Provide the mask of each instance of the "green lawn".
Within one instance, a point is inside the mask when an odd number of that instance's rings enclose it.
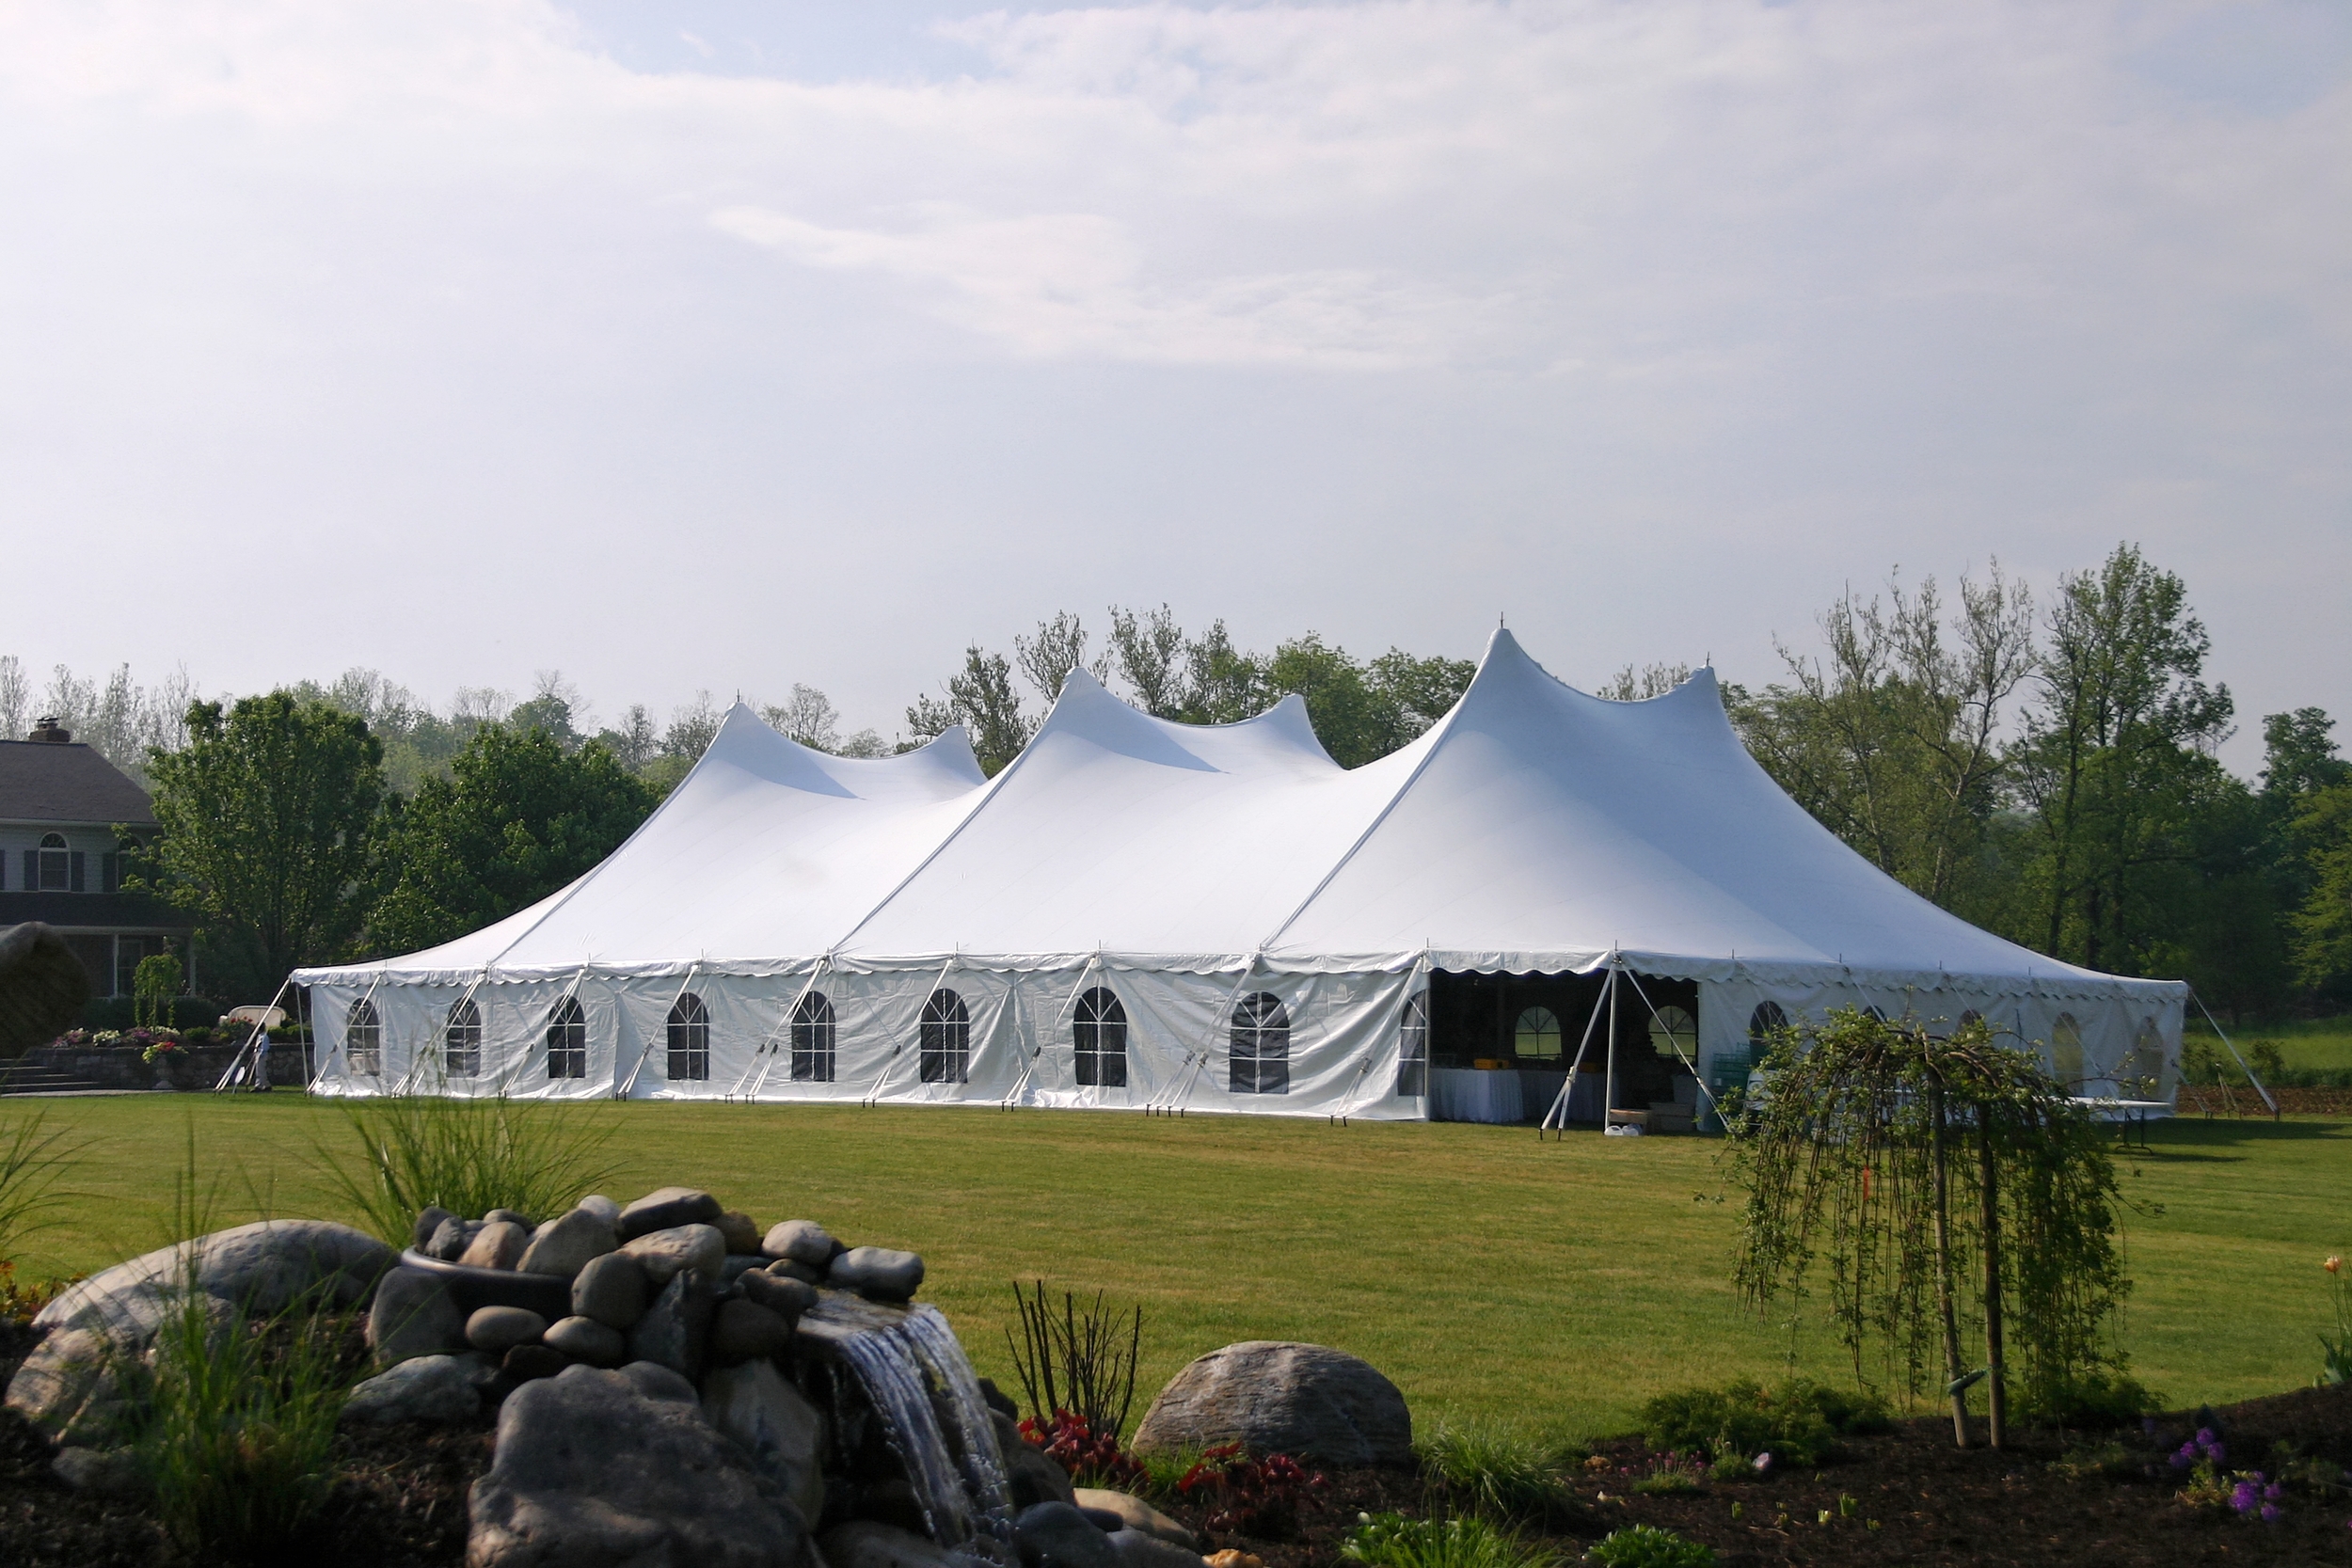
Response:
[[[2285,1067],[2296,1069],[2352,1069],[2352,1017],[2341,1016],[2324,1019],[2294,1021],[2233,1028],[2229,1036],[2242,1053],[2249,1051],[2256,1040],[2267,1040],[2277,1045]],[[2186,1035],[2212,1037],[2213,1032],[2201,1018],[2184,1026]]]
[[[1526,1130],[1042,1113],[634,1103],[592,1108],[615,1121],[613,1196],[675,1181],[706,1186],[759,1220],[814,1217],[850,1241],[914,1247],[930,1263],[926,1295],[952,1315],[982,1373],[1006,1374],[1009,1280],[1034,1278],[1146,1306],[1142,1402],[1184,1359],[1251,1337],[1317,1340],[1362,1354],[1395,1379],[1423,1421],[1448,1411],[1585,1433],[1628,1428],[1642,1399],[1670,1386],[1779,1372],[1788,1338],[1740,1310],[1725,1282],[1737,1202],[1722,1201],[1711,1139],[1540,1141]],[[2124,1331],[2136,1371],[2174,1402],[2224,1402],[2309,1383],[2325,1307],[2318,1259],[2352,1248],[2352,1123],[2309,1119],[2165,1125],[2125,1179],[2135,1197],[2164,1212],[2134,1220],[2128,1246],[2138,1287]],[[40,1101],[50,1118],[92,1141],[58,1225],[27,1248],[33,1267],[89,1270],[164,1241],[189,1137],[222,1187],[215,1226],[257,1213],[334,1215],[311,1149],[349,1147],[335,1108],[282,1092],[266,1098],[132,1097]],[[1806,1365],[1830,1376],[1840,1367],[1815,1342]]]

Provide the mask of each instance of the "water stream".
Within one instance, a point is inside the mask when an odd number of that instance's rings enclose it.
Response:
[[[884,1427],[888,1446],[903,1465],[934,1541],[951,1550],[1010,1541],[1012,1513],[1007,1472],[990,1412],[968,1360],[943,1314],[928,1305],[900,1309],[869,1303],[848,1293],[829,1291],[802,1320],[802,1330],[830,1345],[854,1374]]]

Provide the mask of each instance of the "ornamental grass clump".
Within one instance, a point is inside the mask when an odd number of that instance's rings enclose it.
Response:
[[[56,1222],[51,1209],[67,1195],[58,1185],[77,1159],[84,1146],[47,1127],[45,1112],[0,1121],[0,1259],[12,1259],[23,1239]]]
[[[1424,1475],[1442,1481],[1452,1494],[1475,1511],[1504,1518],[1539,1514],[1566,1499],[1563,1472],[1581,1461],[1583,1454],[1570,1446],[1548,1441],[1498,1422],[1447,1418],[1416,1438],[1414,1446]]]
[[[1613,1531],[1588,1550],[1583,1560],[1609,1568],[1713,1568],[1717,1559],[1711,1548],[1657,1526],[1636,1525]]]
[[[407,1095],[342,1101],[341,1110],[359,1151],[313,1145],[313,1160],[364,1227],[397,1248],[410,1243],[417,1213],[436,1206],[455,1214],[479,1215],[502,1207],[534,1217],[560,1214],[614,1173],[605,1149],[616,1128],[583,1107],[515,1101],[503,1093],[474,1099]]]
[[[1551,1551],[1473,1513],[1440,1519],[1415,1520],[1394,1513],[1359,1515],[1359,1525],[1340,1549],[1343,1560],[1373,1568],[1551,1568],[1559,1560]]]

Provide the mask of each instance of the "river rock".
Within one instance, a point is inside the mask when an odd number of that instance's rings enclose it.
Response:
[[[1045,1501],[1075,1502],[1072,1479],[1059,1464],[1022,1438],[1014,1419],[992,1408],[991,1418],[1005,1464],[1009,1499],[1017,1511]]]
[[[436,1260],[456,1262],[484,1227],[484,1223],[453,1216],[443,1222],[422,1250]]]
[[[1019,1405],[990,1378],[977,1378],[977,1385],[984,1402],[992,1411],[999,1413],[1017,1423],[1019,1417]]]
[[[649,1361],[632,1361],[618,1370],[640,1394],[646,1398],[683,1403],[700,1409],[700,1397],[693,1384],[670,1368]]]
[[[509,1379],[517,1384],[557,1376],[571,1364],[564,1354],[543,1344],[528,1343],[510,1347],[500,1361],[500,1370]]]
[[[492,1468],[471,1488],[468,1568],[622,1568],[626,1565],[695,1564],[697,1568],[783,1568],[801,1560],[805,1544],[803,1521],[783,1490],[690,1407],[642,1396],[623,1373],[575,1367],[553,1378],[528,1384],[509,1397],[501,1413]]]
[[[548,1328],[547,1321],[539,1314],[518,1307],[492,1306],[478,1308],[467,1319],[465,1338],[472,1348],[498,1355],[516,1346],[539,1342]]]
[[[501,1207],[490,1210],[482,1216],[485,1223],[509,1223],[519,1226],[527,1234],[534,1229],[534,1222],[517,1211]]]
[[[473,1357],[452,1354],[428,1354],[403,1360],[387,1371],[361,1383],[350,1391],[341,1419],[350,1423],[385,1425],[411,1421],[451,1425],[471,1420],[481,1410],[477,1381],[482,1367]]]
[[[835,1287],[853,1291],[868,1299],[890,1302],[909,1301],[920,1287],[924,1276],[924,1260],[915,1253],[862,1245],[849,1249],[833,1260],[827,1280]]]
[[[819,1294],[813,1285],[763,1271],[751,1271],[739,1276],[738,1284],[745,1300],[755,1303],[783,1317],[788,1324],[796,1323],[801,1314],[816,1305]]]
[[[684,1187],[664,1187],[635,1200],[621,1211],[615,1225],[621,1240],[625,1243],[652,1232],[695,1224],[707,1224],[717,1219],[723,1210],[719,1199],[707,1192]]]
[[[834,1238],[819,1226],[808,1220],[787,1220],[771,1227],[766,1233],[759,1250],[771,1259],[801,1263],[822,1271],[839,1249]]]
[[[761,1251],[761,1232],[748,1213],[738,1211],[724,1211],[711,1223],[722,1232],[729,1254],[759,1255]]]
[[[1200,1554],[1190,1546],[1173,1544],[1152,1533],[1131,1528],[1121,1528],[1105,1536],[1122,1568],[1200,1568],[1203,1560]]]
[[[628,1333],[628,1351],[630,1360],[647,1360],[665,1366],[691,1381],[701,1373],[707,1357],[709,1325],[715,1302],[713,1287],[705,1275],[689,1269],[675,1275]]]
[[[1193,1551],[1197,1554],[1197,1540],[1188,1528],[1140,1498],[1114,1490],[1095,1488],[1074,1488],[1073,1502],[1080,1508],[1116,1515],[1122,1528],[1136,1531]]]
[[[412,1357],[433,1355],[455,1349],[464,1344],[466,1322],[440,1276],[420,1268],[402,1266],[387,1275],[376,1290],[367,1324],[367,1338],[379,1366],[389,1368]]]
[[[549,1326],[543,1338],[546,1346],[573,1360],[599,1367],[610,1367],[619,1363],[626,1352],[626,1337],[621,1331],[584,1315],[577,1315],[564,1319]]]
[[[52,1464],[52,1472],[70,1489],[95,1497],[132,1500],[145,1497],[151,1490],[148,1478],[134,1450],[126,1447],[66,1447],[58,1452]]]
[[[575,1207],[599,1215],[617,1227],[622,1208],[616,1201],[603,1195],[591,1195],[580,1199]]]
[[[774,1357],[788,1349],[794,1337],[794,1325],[771,1309],[745,1298],[719,1302],[712,1318],[708,1353],[713,1363],[722,1367]]]
[[[429,1206],[419,1212],[412,1230],[411,1246],[421,1251],[427,1247],[442,1224],[454,1217],[450,1212],[437,1206]]]
[[[755,1468],[778,1484],[808,1521],[821,1517],[824,1501],[823,1463],[826,1431],[824,1417],[769,1362],[759,1361],[712,1371],[703,1380],[703,1410],[712,1424],[738,1443],[752,1459]]]
[[[1410,1417],[1402,1394],[1391,1382],[1361,1359],[1327,1347],[1289,1342],[1249,1341],[1224,1347],[1189,1364],[1159,1393],[1136,1431],[1132,1446],[1137,1453],[1198,1450],[1238,1440],[1253,1454],[1279,1453],[1333,1465],[1409,1465],[1412,1462]]]
[[[377,1239],[341,1224],[306,1220],[262,1221],[210,1234],[190,1243],[161,1248],[105,1270],[62,1293],[33,1318],[35,1328],[101,1327],[121,1339],[144,1347],[180,1295],[178,1285],[193,1260],[195,1286],[209,1296],[262,1315],[275,1314],[301,1300],[316,1300],[323,1306],[346,1308],[367,1300],[377,1280],[397,1263],[397,1253]]]
[[[613,1252],[619,1244],[613,1224],[597,1214],[576,1208],[537,1229],[517,1263],[518,1272],[573,1278],[594,1259]]]
[[[826,1568],[970,1568],[970,1560],[955,1557],[925,1536],[898,1527],[866,1520],[853,1520],[830,1529],[818,1539],[818,1546]]]
[[[647,1232],[626,1243],[620,1249],[623,1255],[635,1259],[653,1284],[662,1285],[681,1271],[693,1270],[713,1282],[719,1277],[725,1255],[724,1240],[715,1227],[698,1223]]]
[[[1105,1533],[1072,1504],[1050,1500],[1023,1509],[1015,1520],[1013,1538],[1025,1568],[1120,1568],[1120,1558]]]
[[[772,1262],[766,1272],[775,1276],[789,1279],[815,1287],[826,1283],[827,1274],[825,1268],[787,1259]]]
[[[650,1292],[648,1278],[635,1259],[616,1252],[592,1259],[572,1281],[571,1303],[574,1314],[588,1317],[610,1327],[626,1332],[644,1317]]]
[[[512,1271],[519,1261],[529,1244],[530,1236],[523,1227],[511,1221],[498,1220],[485,1223],[456,1261],[466,1266]]]

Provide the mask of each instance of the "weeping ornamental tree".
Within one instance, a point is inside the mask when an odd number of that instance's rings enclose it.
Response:
[[[1990,1445],[2004,1446],[2012,1393],[2037,1413],[2063,1415],[2123,1371],[2111,1327],[2128,1288],[2116,1234],[2122,1198],[2104,1132],[2028,1053],[1997,1037],[1975,1018],[1942,1037],[1923,1023],[1844,1009],[1813,1032],[1786,1032],[1768,1058],[1769,1092],[1739,1117],[1731,1150],[1735,1177],[1748,1193],[1735,1274],[1743,1296],[1760,1310],[1787,1302],[1793,1329],[1817,1290],[1826,1290],[1829,1319],[1866,1386],[1882,1379],[1917,1396],[1938,1386],[1949,1397],[1956,1443],[1968,1446],[1967,1388],[1985,1383]]]

